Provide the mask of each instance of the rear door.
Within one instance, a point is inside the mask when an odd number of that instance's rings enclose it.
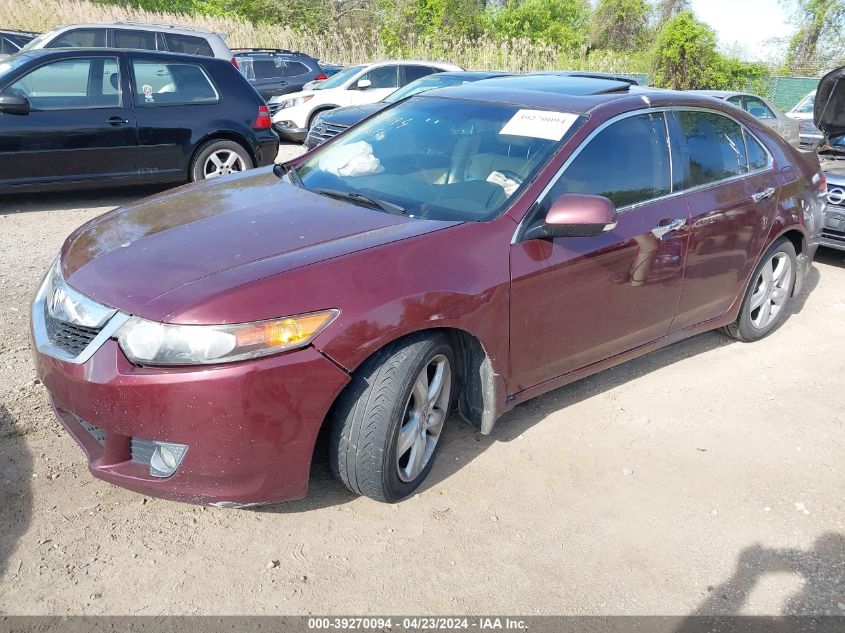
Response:
[[[712,111],[678,111],[674,120],[674,130],[683,141],[685,177],[692,224],[684,283],[677,317],[672,327],[673,332],[723,316],[741,293],[763,247],[768,232],[766,228],[777,206],[779,192],[771,156],[754,136],[734,119]]]
[[[129,177],[134,174],[138,150],[138,141],[135,117],[126,94],[128,84],[120,55],[83,55],[47,62],[11,80],[8,85],[0,87],[4,93],[25,96],[30,100],[31,110],[27,116],[4,116],[3,132],[0,136],[0,176],[4,184],[30,184],[60,181],[82,181],[95,178]]]
[[[131,96],[137,117],[140,149],[138,163],[138,169],[141,174],[167,180],[182,172],[187,176],[187,168],[197,132],[222,124],[213,120],[219,113],[216,106],[222,101],[219,92],[201,63],[195,63],[146,57],[141,53],[128,52],[127,56],[132,80]]]

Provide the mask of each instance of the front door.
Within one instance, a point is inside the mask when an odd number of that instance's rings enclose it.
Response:
[[[0,180],[4,185],[83,181],[96,178],[129,177],[134,174],[138,150],[135,116],[124,94],[123,78],[118,57],[100,56],[82,56],[49,62],[16,78],[1,89],[3,93],[27,97],[32,110],[26,115],[5,115],[0,122]]]
[[[591,237],[517,239],[511,250],[512,287],[511,302],[511,374],[510,395],[665,336],[676,313],[681,290],[688,233],[688,209],[684,194],[675,195],[665,113],[653,112],[621,118],[595,135],[557,178],[521,232],[530,235],[531,224],[541,222],[553,200],[566,193],[604,195],[618,207],[618,224],[613,230]]]

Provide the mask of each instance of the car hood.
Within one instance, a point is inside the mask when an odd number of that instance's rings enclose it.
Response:
[[[390,105],[389,103],[379,102],[374,103],[354,106],[340,107],[327,111],[322,115],[321,120],[327,123],[349,127],[374,114],[384,109]]]
[[[828,138],[845,134],[845,65],[829,73],[822,78],[817,88],[814,106],[814,122],[817,128],[823,131]]]
[[[72,287],[106,305],[150,319],[164,321],[167,317],[235,287],[319,262],[451,226],[458,223],[419,220],[393,215],[322,196],[294,186],[267,167],[217,181],[208,181],[164,193],[111,212],[80,227],[66,241],[61,252],[64,277]]]

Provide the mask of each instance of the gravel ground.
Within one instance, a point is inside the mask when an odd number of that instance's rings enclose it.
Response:
[[[324,463],[316,463],[307,499],[255,510],[206,509],[143,497],[91,478],[80,450],[54,419],[43,387],[34,380],[28,334],[28,304],[38,281],[68,232],[88,219],[152,191],[147,189],[109,194],[59,194],[0,200],[0,614],[468,613],[573,614],[814,613],[845,614],[845,475],[843,445],[845,353],[845,259],[841,253],[822,252],[788,322],[765,341],[746,346],[710,332],[545,395],[510,412],[488,439],[452,418],[431,476],[419,495],[393,507],[354,497],[327,475]]]

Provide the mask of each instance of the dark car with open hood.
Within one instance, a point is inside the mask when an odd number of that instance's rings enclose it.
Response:
[[[31,313],[37,375],[46,387],[59,420],[85,451],[94,476],[148,495],[226,507],[276,502],[305,495],[314,450],[326,450],[333,473],[352,491],[383,501],[396,502],[411,494],[429,475],[452,411],[483,434],[490,434],[501,414],[537,395],[693,335],[717,328],[742,342],[762,339],[786,319],[820,240],[823,184],[816,155],[801,153],[753,117],[725,103],[680,92],[617,89],[603,94],[567,95],[552,76],[521,84],[485,87],[482,82],[418,94],[371,117],[331,142],[285,164],[200,183],[144,200],[96,218],[70,234],[36,294]]]
[[[827,179],[827,206],[822,237],[822,246],[845,251],[845,67],[841,67],[827,74],[820,82],[816,92],[813,116],[813,122],[822,133],[822,139],[816,149]]]

